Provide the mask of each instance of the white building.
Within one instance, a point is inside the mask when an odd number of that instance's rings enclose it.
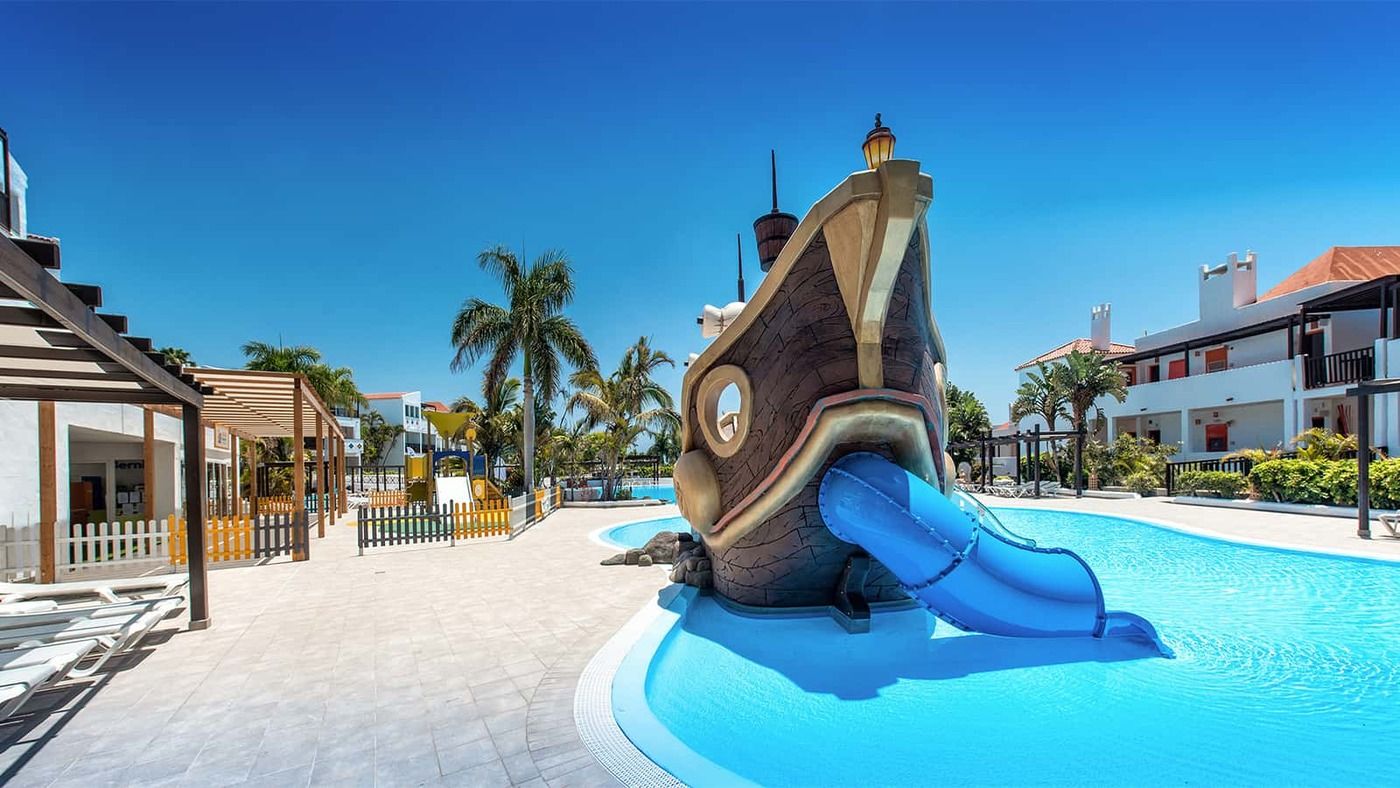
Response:
[[[1105,413],[1108,439],[1125,432],[1181,446],[1177,459],[1211,459],[1244,448],[1289,447],[1292,436],[1313,426],[1349,435],[1356,425],[1355,400],[1344,397],[1345,390],[1360,381],[1400,375],[1400,246],[1332,247],[1262,295],[1257,295],[1257,257],[1250,251],[1242,260],[1232,254],[1221,265],[1200,267],[1195,274],[1199,310],[1195,321],[1142,336],[1127,353],[1113,352],[1129,377],[1128,397],[1121,404],[1109,398],[1099,403]],[[1400,396],[1386,395],[1375,398],[1371,423],[1373,446],[1400,447]]]
[[[1041,364],[1051,365],[1075,352],[1102,354],[1112,358],[1133,352],[1135,346],[1111,341],[1111,308],[1109,304],[1102,304],[1091,308],[1090,337],[1073,339],[1047,351],[1015,367],[1018,387],[1027,382],[1032,374],[1037,372]],[[1034,415],[1027,415],[1013,423],[1019,431],[1029,432],[1038,426],[1042,430],[1048,430],[1052,428],[1042,417]],[[1053,424],[1053,429],[1060,430],[1071,429],[1067,419]]]
[[[403,431],[387,449],[379,464],[388,466],[403,465],[405,456],[423,455],[429,446],[436,450],[444,448],[444,442],[423,414],[424,408],[447,410],[446,406],[439,403],[424,403],[420,391],[372,393],[364,395],[370,408],[382,415],[386,424],[403,426]]]

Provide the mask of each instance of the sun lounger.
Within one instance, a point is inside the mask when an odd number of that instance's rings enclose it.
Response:
[[[156,598],[95,607],[62,609],[46,612],[0,616],[0,649],[20,648],[90,639],[96,641],[101,654],[95,664],[84,669],[72,671],[71,675],[81,677],[93,675],[111,658],[134,649],[149,632],[185,601],[180,597]]]
[[[0,583],[0,604],[15,602],[47,599],[72,601],[77,600],[90,603],[92,597],[112,604],[135,599],[168,597],[178,595],[189,584],[188,574],[181,573],[135,578],[64,582],[44,584],[20,583]]]
[[[35,692],[57,683],[70,674],[78,663],[100,646],[96,639],[87,639],[12,650],[0,653],[0,720],[6,719],[19,710]]]
[[[1400,514],[1387,514],[1378,516],[1379,522],[1388,529],[1393,537],[1400,537]]]

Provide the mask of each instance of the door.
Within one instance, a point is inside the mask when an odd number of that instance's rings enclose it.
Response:
[[[1217,424],[1209,424],[1205,426],[1206,452],[1223,452],[1228,451],[1229,440],[1228,439],[1228,424],[1221,423]]]
[[[1176,379],[1186,377],[1186,359],[1177,359],[1169,361],[1168,374],[1168,379]]]

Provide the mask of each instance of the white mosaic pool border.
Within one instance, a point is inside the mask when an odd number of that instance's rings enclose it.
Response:
[[[683,788],[684,784],[651,760],[629,740],[613,716],[612,691],[614,676],[631,648],[665,611],[652,600],[629,620],[591,659],[580,675],[574,699],[574,717],[579,737],[597,761],[624,785],[642,788]]]

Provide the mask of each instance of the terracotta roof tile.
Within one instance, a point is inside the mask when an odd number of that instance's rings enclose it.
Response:
[[[1070,341],[1041,355],[1015,367],[1016,371],[1034,366],[1040,363],[1047,363],[1067,356],[1076,351],[1083,353],[1101,353],[1093,348],[1092,340],[1087,338],[1079,338]],[[1110,349],[1105,355],[1111,358],[1136,351],[1135,346],[1122,343],[1110,342]]]
[[[1367,281],[1391,274],[1400,274],[1400,246],[1359,246],[1351,247],[1333,246],[1259,297],[1260,302],[1328,282]]]
[[[422,401],[422,407],[430,409],[440,412],[447,412],[451,409],[447,405],[439,401]]]

